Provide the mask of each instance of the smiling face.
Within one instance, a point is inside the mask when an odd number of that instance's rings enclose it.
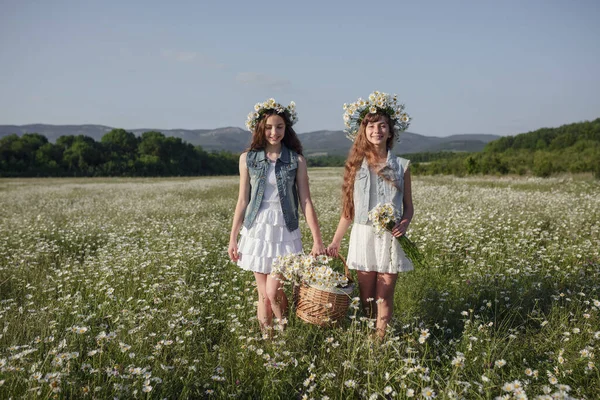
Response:
[[[387,119],[382,116],[376,120],[372,122],[368,122],[366,125],[365,134],[367,141],[377,147],[381,146],[385,147],[388,139],[390,136],[390,127]]]
[[[284,137],[286,125],[284,119],[278,115],[274,114],[267,117],[265,124],[265,138],[267,143],[271,145],[275,145],[279,144]]]

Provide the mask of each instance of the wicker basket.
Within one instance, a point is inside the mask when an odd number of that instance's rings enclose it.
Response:
[[[348,267],[343,257],[339,254],[338,258],[343,262],[345,275],[348,279],[348,286],[344,288],[326,288],[328,289],[314,287],[303,284],[294,287],[294,302],[297,317],[308,323],[321,326],[330,326],[335,324],[344,318],[347,312],[350,301],[350,295],[353,289],[353,281],[351,278]]]

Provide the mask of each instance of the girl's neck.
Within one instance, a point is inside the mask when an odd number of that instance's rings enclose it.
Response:
[[[385,163],[387,160],[387,154],[388,152],[386,147],[376,147],[375,150],[375,152],[378,162],[383,163]]]
[[[282,147],[281,143],[279,143],[275,145],[269,144],[265,147],[265,153],[268,158],[272,160],[276,160],[279,156],[281,152]]]

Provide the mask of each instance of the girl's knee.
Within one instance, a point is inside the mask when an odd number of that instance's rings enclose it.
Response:
[[[264,295],[259,295],[259,300],[258,298],[259,303],[265,306],[270,307],[271,301],[267,293]]]
[[[271,303],[275,304],[279,303],[279,302],[281,295],[281,290],[277,289],[278,290],[271,290],[267,291],[267,300]]]

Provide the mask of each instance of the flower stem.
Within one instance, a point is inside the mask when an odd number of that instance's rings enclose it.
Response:
[[[412,241],[405,234],[399,237],[394,237],[400,244],[405,254],[411,261],[415,267],[419,267],[423,266],[424,258],[422,254],[419,250],[416,244]],[[385,226],[391,232],[396,223],[392,221]]]

